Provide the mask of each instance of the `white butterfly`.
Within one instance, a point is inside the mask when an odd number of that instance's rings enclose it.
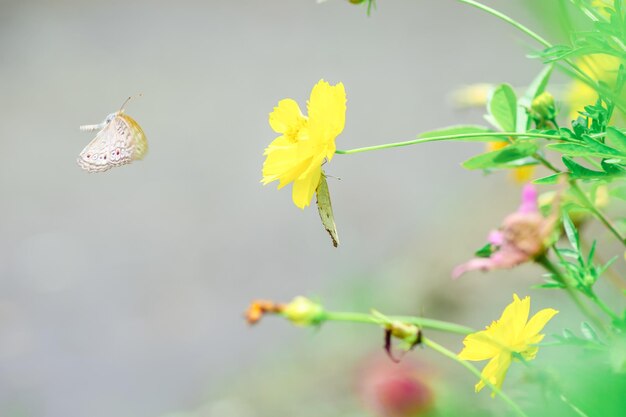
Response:
[[[82,151],[77,160],[79,166],[89,172],[102,172],[114,167],[123,165],[144,157],[148,149],[147,139],[142,129],[134,119],[124,113],[124,107],[132,97],[129,97],[118,111],[107,116],[101,124],[79,126],[82,131],[99,131],[96,136]]]

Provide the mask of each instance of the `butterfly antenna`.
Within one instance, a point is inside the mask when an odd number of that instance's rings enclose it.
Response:
[[[121,107],[119,111],[120,113],[124,112],[126,106],[130,100],[136,97],[142,97],[143,95],[143,93],[139,93],[133,96],[129,96],[124,102]]]

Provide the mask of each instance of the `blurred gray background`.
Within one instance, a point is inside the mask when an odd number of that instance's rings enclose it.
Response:
[[[459,163],[484,149],[481,144],[433,144],[354,155],[337,155],[326,171],[342,180],[329,180],[342,245],[334,250],[313,206],[301,211],[291,203],[291,190],[260,185],[263,148],[276,136],[267,123],[268,114],[280,99],[292,97],[303,107],[311,88],[320,78],[345,84],[348,100],[346,128],[336,141],[340,150],[413,138],[422,131],[459,123],[482,123],[482,110],[458,112],[447,99],[453,89],[475,82],[507,82],[523,87],[542,66],[525,58],[528,42],[510,27],[474,9],[449,1],[383,0],[369,19],[363,9],[338,0],[318,5],[314,0],[170,1],[0,1],[0,7],[0,294],[0,415],[27,417],[154,417],[204,407],[203,416],[264,416],[249,379],[280,387],[281,364],[289,364],[300,380],[308,377],[297,366],[323,368],[328,362],[310,362],[328,335],[344,348],[348,340],[362,350],[380,348],[380,333],[364,329],[357,340],[330,325],[312,338],[309,332],[270,318],[251,330],[241,317],[250,299],[265,298],[286,301],[299,294],[316,297],[330,308],[414,314],[483,326],[509,302],[513,288],[524,295],[539,272],[529,265],[514,273],[474,274],[452,283],[448,272],[484,243],[487,232],[518,204],[518,190],[505,176],[463,171]],[[88,174],[77,167],[74,159],[94,135],[77,130],[80,124],[98,123],[131,95],[142,92],[126,109],[144,128],[151,148],[145,160],[101,174]],[[304,416],[311,412],[286,405],[300,397],[278,390],[275,415]],[[532,19],[520,2],[486,1],[526,22]],[[448,346],[458,352],[460,340],[452,337]],[[469,396],[474,378],[467,376]]]

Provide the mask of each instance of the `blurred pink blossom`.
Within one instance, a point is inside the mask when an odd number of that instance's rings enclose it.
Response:
[[[487,258],[475,258],[454,268],[451,276],[455,279],[469,271],[476,270],[489,271],[495,269],[511,268],[534,259],[545,251],[545,245],[553,230],[557,220],[556,210],[547,218],[540,213],[537,201],[537,191],[532,184],[527,184],[522,191],[522,202],[518,210],[505,218],[500,229],[489,232],[488,242],[494,247],[493,253]]]
[[[368,408],[372,410],[379,417],[417,417],[426,414],[432,407],[434,403],[434,394],[429,383],[433,376],[433,372],[423,363],[412,361],[406,358],[398,364],[382,357],[369,357],[359,375],[359,391]]]

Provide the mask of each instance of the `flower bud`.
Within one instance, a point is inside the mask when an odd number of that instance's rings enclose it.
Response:
[[[282,315],[293,323],[298,326],[306,326],[319,324],[324,319],[324,311],[321,305],[312,301],[307,298],[302,296],[297,296],[290,303],[286,305],[282,311]]]
[[[552,122],[555,118],[557,114],[554,98],[549,92],[543,92],[532,101],[530,111],[530,115],[536,123],[538,128],[543,128],[548,127],[548,123]]]
[[[398,321],[394,321],[387,325],[390,332],[392,336],[398,339],[402,340],[407,342],[410,346],[417,343],[420,333],[420,329],[416,325],[404,323]]]

